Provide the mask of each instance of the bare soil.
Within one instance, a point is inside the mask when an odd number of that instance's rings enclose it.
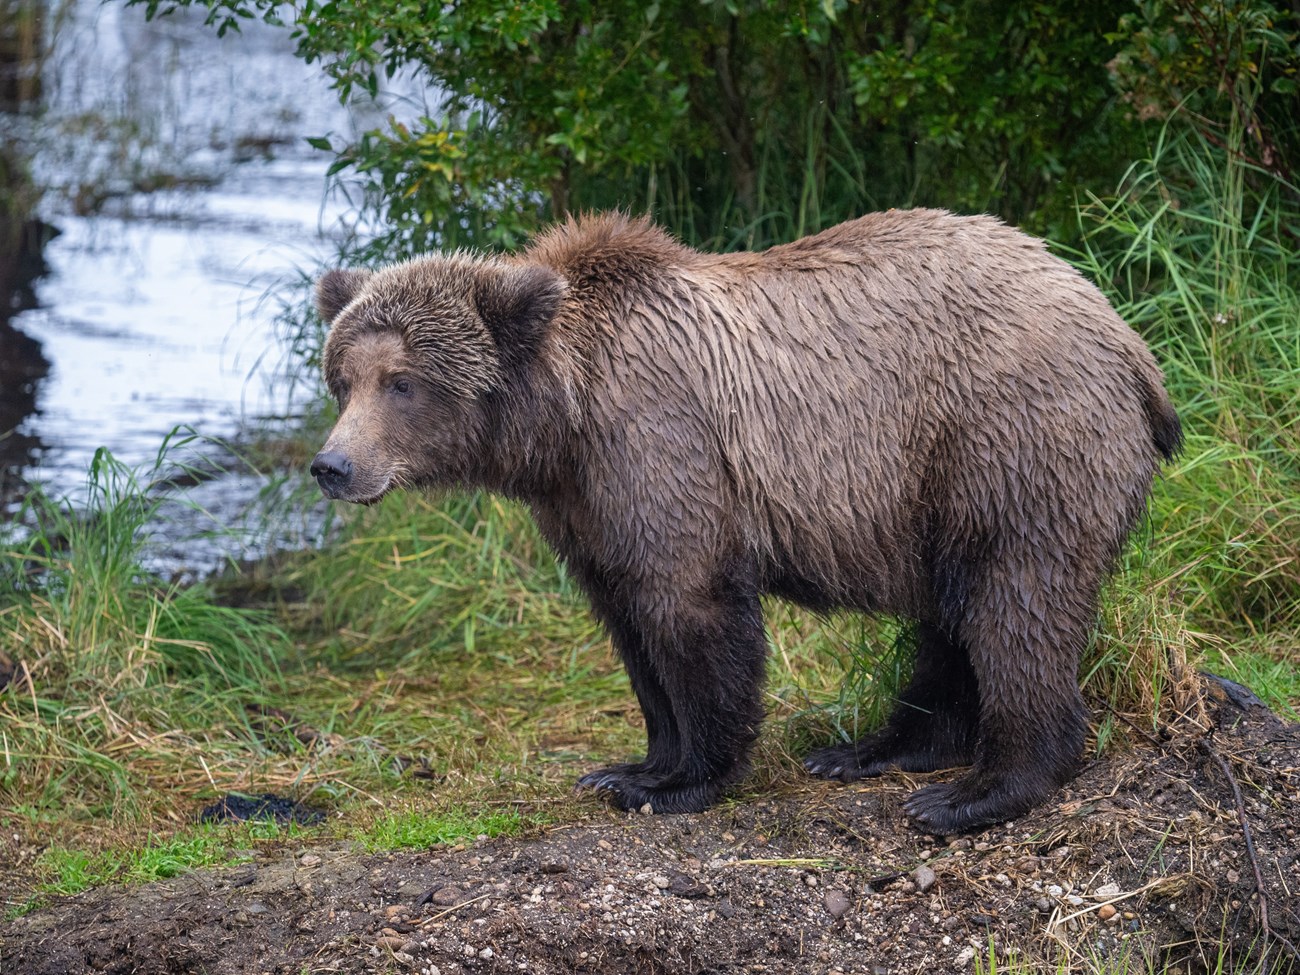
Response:
[[[0,971],[7,975],[77,975],[81,973],[190,973],[419,972],[434,975],[505,973],[860,973],[1004,971],[1013,960],[1030,970],[1077,971],[1128,964],[1129,970],[1300,972],[1294,948],[1300,941],[1300,725],[1285,723],[1251,700],[1212,682],[1196,719],[1185,717],[1159,739],[1134,730],[1135,745],[1090,763],[1056,801],[1020,820],[968,837],[941,839],[919,833],[899,814],[903,796],[928,777],[896,775],[850,787],[814,783],[777,799],[735,803],[699,815],[653,816],[609,814],[536,837],[381,855],[361,855],[344,847],[281,849],[242,865],[143,886],[104,888],[65,898],[0,927]]]

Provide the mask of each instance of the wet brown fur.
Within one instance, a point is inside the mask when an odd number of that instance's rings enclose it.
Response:
[[[1180,429],[1152,355],[1094,287],[1032,239],[992,219],[918,210],[873,214],[766,252],[712,255],[685,248],[648,222],[610,213],[556,225],[513,259],[458,255],[422,258],[378,272],[330,272],[317,289],[320,312],[332,324],[324,370],[344,409],[322,455],[337,463],[321,483],[334,496],[367,502],[398,485],[484,486],[529,502],[544,533],[583,583],[625,662],[647,719],[647,759],[583,777],[626,808],[702,809],[741,773],[758,726],[765,643],[758,597],[773,592],[813,607],[895,612],[919,621],[916,673],[887,727],[859,742],[814,752],[809,770],[841,778],[975,763],[964,777],[915,792],[905,807],[921,826],[943,834],[1014,816],[1037,803],[1072,774],[1087,725],[1076,676],[1105,575],[1141,513],[1158,464],[1179,445]],[[404,399],[392,392],[394,376],[409,376],[417,388]]]

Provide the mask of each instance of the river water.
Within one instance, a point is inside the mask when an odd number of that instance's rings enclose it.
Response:
[[[10,317],[0,378],[0,462],[11,484],[38,483],[54,495],[81,496],[91,458],[101,446],[132,467],[151,465],[167,432],[180,425],[214,440],[242,441],[269,422],[301,413],[314,381],[288,356],[277,314],[294,287],[329,262],[356,223],[342,192],[327,193],[325,173],[332,157],[307,145],[306,136],[350,136],[382,122],[381,106],[341,107],[321,69],[295,59],[288,30],[252,22],[220,39],[194,10],[146,23],[141,8],[74,0],[45,19],[50,50],[43,68],[41,102],[24,117],[34,180],[45,191],[39,216],[59,232],[43,250],[48,272],[34,282],[34,305]],[[208,528],[241,527],[241,533],[196,548],[190,538],[204,519],[172,515],[154,552],[163,570],[185,571],[228,555],[252,555],[269,545],[300,543],[301,537],[282,524],[267,538],[264,518],[241,522],[249,502],[265,489],[266,479],[236,472],[197,486],[187,499],[212,514]],[[8,492],[11,513],[22,492]]]

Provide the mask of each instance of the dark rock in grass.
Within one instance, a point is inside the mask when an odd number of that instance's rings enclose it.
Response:
[[[269,793],[254,795],[238,793],[229,793],[199,812],[198,821],[202,823],[227,821],[268,820],[283,823],[296,823],[300,825],[317,825],[326,818],[323,812],[288,798]]]

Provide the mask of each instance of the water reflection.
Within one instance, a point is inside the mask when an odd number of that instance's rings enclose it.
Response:
[[[2,120],[7,142],[26,146],[36,182],[46,190],[38,214],[61,231],[43,250],[48,271],[0,331],[0,462],[6,483],[39,482],[55,494],[76,496],[96,447],[105,446],[129,465],[149,464],[169,429],[188,424],[207,437],[238,439],[269,416],[292,414],[304,404],[288,381],[275,318],[283,288],[330,258],[347,230],[347,202],[325,197],[325,172],[331,159],[306,145],[306,137],[335,133],[346,138],[380,123],[379,108],[342,108],[320,70],[294,59],[289,31],[253,22],[219,40],[195,10],[147,24],[140,9],[88,0],[69,0],[51,18],[39,111]],[[246,498],[253,489],[227,479],[215,500]]]

